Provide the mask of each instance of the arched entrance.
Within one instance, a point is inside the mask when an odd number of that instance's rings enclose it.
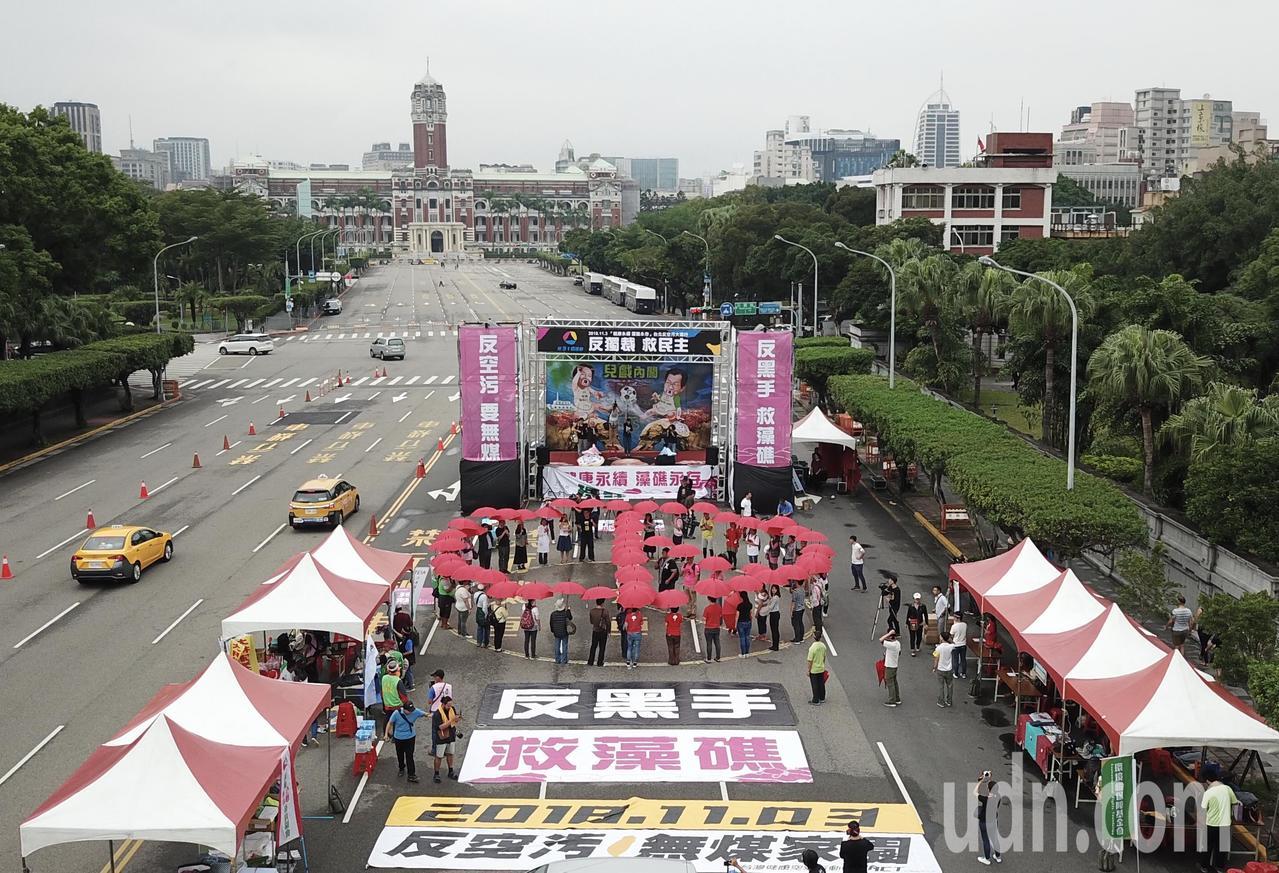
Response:
[[[432,254],[444,253],[444,236],[441,231],[437,230],[431,233],[430,240],[430,250]]]

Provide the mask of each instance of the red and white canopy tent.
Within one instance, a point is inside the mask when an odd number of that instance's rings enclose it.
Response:
[[[370,584],[395,582],[412,566],[413,556],[406,553],[380,549],[367,545],[351,535],[343,526],[337,526],[318,547],[310,550],[310,554],[325,568],[342,577]]]

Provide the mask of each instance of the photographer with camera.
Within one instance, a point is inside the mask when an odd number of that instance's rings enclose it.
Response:
[[[989,813],[993,816],[997,813],[998,799],[995,785],[991,771],[985,769],[980,775],[974,790],[977,801],[976,815],[980,840],[980,853],[978,861],[984,865],[990,865],[992,860],[996,863],[1002,863],[1002,855],[998,851],[994,851],[989,834],[989,822],[987,818],[989,803],[993,796],[995,800],[995,808]]]
[[[898,615],[901,604],[901,593],[896,575],[889,573],[886,581],[878,586],[881,594],[881,608],[886,608],[889,613],[887,624],[888,628],[900,633],[900,625]]]

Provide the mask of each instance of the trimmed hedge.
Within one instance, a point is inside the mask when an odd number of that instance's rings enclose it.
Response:
[[[1134,505],[1111,483],[1077,470],[1074,491],[1065,491],[1065,461],[1043,455],[993,422],[948,405],[920,392],[911,381],[899,378],[897,389],[890,391],[884,378],[875,376],[835,376],[827,383],[833,399],[879,434],[897,456],[918,459],[927,469],[945,474],[970,507],[1004,529],[1034,538],[1042,548],[1049,546],[1066,555],[1077,555],[1088,548],[1109,552],[1121,547],[1145,544],[1148,532]]]
[[[794,340],[795,349],[821,347],[836,347],[851,348],[851,344],[848,338],[836,336],[817,336],[813,337],[801,337]]]
[[[1143,463],[1141,459],[1123,456],[1086,454],[1081,456],[1080,461],[1094,469],[1100,474],[1115,481],[1132,484],[1140,481],[1143,476]]]

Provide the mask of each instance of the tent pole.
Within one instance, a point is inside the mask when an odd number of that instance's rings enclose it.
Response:
[[[22,873],[30,873],[30,870],[26,862],[25,856],[21,856],[21,861]]]
[[[109,865],[111,873],[116,873],[116,869],[114,845],[113,841],[109,839],[108,844],[110,862],[109,860]]]

